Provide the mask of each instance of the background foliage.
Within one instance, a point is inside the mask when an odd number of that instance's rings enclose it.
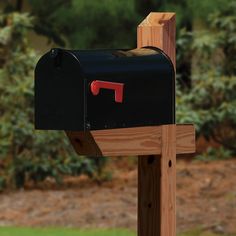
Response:
[[[41,53],[30,46],[29,33],[35,32],[47,39],[50,45],[74,48],[101,48],[118,47],[131,48],[136,46],[136,25],[151,11],[175,11],[177,15],[177,118],[178,122],[190,122],[196,124],[198,135],[214,141],[222,145],[221,152],[227,149],[227,156],[236,153],[236,95],[235,91],[236,87],[236,1],[212,0],[205,1],[185,0],[176,1],[158,0],[139,1],[135,0],[106,0],[96,1],[74,0],[56,0],[52,1],[42,0],[11,0],[1,3],[0,24],[0,181],[0,187],[8,186],[23,187],[25,180],[41,181],[48,177],[53,177],[60,183],[62,175],[75,175],[86,174],[90,176],[98,176],[105,163],[105,159],[77,157],[62,132],[42,132],[34,130],[33,121],[34,117],[33,106],[33,73],[35,65]],[[211,156],[216,154],[215,150],[210,149],[205,156]]]
[[[25,13],[11,12],[13,13],[3,13],[0,17],[0,43],[1,47],[0,54],[0,60],[1,64],[0,71],[0,163],[0,189],[6,185],[18,187],[22,187],[26,180],[32,180],[36,183],[43,180],[48,177],[53,177],[59,183],[62,175],[73,175],[86,174],[93,177],[100,169],[102,162],[94,158],[77,157],[64,136],[63,132],[49,131],[34,131],[34,110],[33,73],[35,65],[39,56],[36,54],[35,50],[28,46],[27,32],[33,27],[32,22],[32,17]]]
[[[194,72],[191,77],[192,83],[192,88],[184,92],[179,89],[177,101],[178,105],[177,110],[177,116],[180,122],[194,121],[197,126],[198,135],[202,135],[208,139],[212,139],[226,148],[236,153],[236,95],[235,91],[236,87],[236,38],[236,17],[233,12],[236,12],[236,3],[232,2],[222,10],[209,15],[208,19],[208,29],[199,30],[191,33],[192,40],[189,40],[190,44],[187,49],[195,56],[193,62],[195,67]]]

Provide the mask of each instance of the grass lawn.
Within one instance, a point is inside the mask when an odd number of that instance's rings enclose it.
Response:
[[[0,227],[0,236],[135,236],[135,233],[131,232],[127,230],[104,230],[100,229],[96,230],[81,230],[75,229],[55,228],[48,229],[40,228],[42,229],[36,228],[24,228]]]
[[[42,228],[30,228],[4,227],[0,227],[0,236],[135,236],[137,235],[133,232],[126,230],[117,229],[111,230],[104,230],[100,229],[94,230],[80,230],[76,229],[54,228],[46,229]],[[210,232],[203,232],[200,230],[194,230],[184,233],[177,235],[180,236],[219,236],[219,234],[214,234]],[[225,235],[224,233],[224,236],[236,236],[235,234],[233,235]]]

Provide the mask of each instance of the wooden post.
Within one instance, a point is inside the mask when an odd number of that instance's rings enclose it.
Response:
[[[161,131],[161,157],[153,155],[149,156],[139,156],[138,165],[138,236],[176,236],[176,198],[175,194],[176,190],[176,125],[163,125]],[[138,47],[151,46],[155,46],[163,50],[170,58],[175,66],[175,13],[150,13],[148,16],[138,27],[137,43]]]

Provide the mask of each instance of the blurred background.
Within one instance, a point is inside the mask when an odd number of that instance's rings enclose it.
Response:
[[[236,2],[232,0],[112,0],[93,1],[89,0],[0,0],[0,215],[0,236],[42,235],[92,235],[127,236],[136,234],[137,212],[137,159],[133,157],[103,158],[87,157],[77,157],[63,132],[34,130],[34,95],[33,91],[34,67],[40,56],[52,47],[61,47],[77,49],[112,48],[136,48],[136,26],[152,11],[172,11],[177,13],[177,123],[194,123],[197,130],[197,152],[195,156],[178,157],[177,166],[177,233],[182,236],[206,236],[223,235],[232,236],[236,235],[236,81]]]

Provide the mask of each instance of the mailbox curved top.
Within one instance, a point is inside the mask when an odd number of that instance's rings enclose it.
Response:
[[[53,49],[41,57],[35,68],[35,127],[38,129],[71,130],[75,131],[142,126],[175,123],[175,74],[174,67],[170,60],[160,49],[152,47],[129,50],[110,49],[104,50],[75,50]]]

